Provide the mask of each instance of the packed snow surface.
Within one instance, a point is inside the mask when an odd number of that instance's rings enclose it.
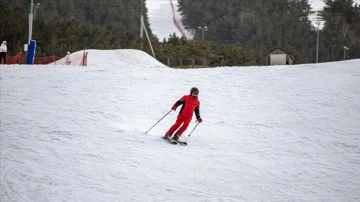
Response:
[[[268,201],[360,201],[360,60],[315,64],[287,66],[245,67],[228,67],[193,69],[174,69],[166,67],[145,53],[133,50],[90,50],[87,67],[58,65],[0,65],[0,182],[0,201],[11,202],[85,201],[89,202],[108,201]],[[188,142],[188,146],[172,145],[160,138],[175,121],[179,110],[170,113],[146,134],[144,133],[169,111],[172,105],[194,86],[200,88],[201,113],[203,120],[189,138],[189,134],[196,124],[195,118],[180,139]]]

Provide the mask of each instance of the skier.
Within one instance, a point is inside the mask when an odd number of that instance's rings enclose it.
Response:
[[[6,60],[7,46],[7,42],[5,41],[3,41],[0,47],[0,65],[2,62],[2,60],[4,60],[4,64],[6,64]]]
[[[193,114],[194,111],[198,122],[201,123],[202,119],[200,115],[200,103],[198,99],[199,90],[195,87],[193,87],[190,91],[190,95],[185,95],[173,105],[171,109],[175,111],[178,106],[182,105],[181,109],[178,116],[176,122],[172,125],[163,138],[168,140],[177,141],[182,134],[187,128],[192,118]],[[173,136],[172,138],[171,139],[172,134]],[[173,134],[175,132],[174,136]]]

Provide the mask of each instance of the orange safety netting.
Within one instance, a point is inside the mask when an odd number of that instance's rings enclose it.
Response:
[[[26,62],[26,55],[24,52],[20,51],[20,52],[15,55],[16,56],[7,55],[6,58],[7,64],[25,64]],[[62,57],[57,56],[53,55],[51,56],[39,57],[35,57],[34,62],[34,64],[48,64],[56,61],[64,57]]]

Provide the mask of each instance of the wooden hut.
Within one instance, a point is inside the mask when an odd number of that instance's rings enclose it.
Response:
[[[276,49],[271,51],[266,55],[267,59],[267,65],[290,65],[294,64],[294,57],[285,51],[280,48],[278,48]]]

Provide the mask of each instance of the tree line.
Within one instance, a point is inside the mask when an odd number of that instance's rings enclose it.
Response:
[[[201,30],[197,28],[207,26],[206,39],[220,43],[228,43],[261,48],[265,50],[280,48],[287,50],[294,55],[298,63],[303,63],[315,62],[317,38],[317,28],[312,25],[308,17],[312,13],[310,5],[307,0],[269,0],[265,1],[261,0],[228,0],[224,1],[210,0],[179,0],[179,10],[183,16],[183,21],[187,29],[193,30],[197,33],[196,37],[200,38]],[[359,5],[354,5],[354,0],[324,0],[326,6],[324,10],[320,15],[326,24],[320,32],[319,55],[320,61],[331,61],[340,60],[345,44],[349,49],[349,58],[359,58],[359,38],[360,10]]]
[[[307,0],[271,0],[264,2],[260,0],[229,0],[225,1],[209,0],[179,0],[180,11],[184,17],[183,21],[187,29],[194,30],[195,40],[187,40],[174,34],[170,35],[168,39],[161,41],[151,32],[145,6],[144,7],[145,24],[150,34],[150,38],[156,54],[156,58],[163,63],[175,67],[199,67],[206,66],[259,65],[265,64],[265,56],[268,51],[275,48],[281,48],[286,50],[295,57],[295,63],[306,63],[315,61],[316,42],[317,30],[311,24],[307,17],[310,13],[310,7]],[[150,47],[146,39],[139,39],[140,7],[140,2],[120,0],[112,0],[105,3],[100,1],[82,0],[67,0],[61,1],[49,0],[42,3],[37,10],[33,30],[33,38],[37,40],[37,56],[57,55],[62,56],[68,51],[76,51],[86,49],[141,49],[151,54]],[[320,61],[328,61],[341,60],[344,45],[348,47],[348,58],[360,58],[359,48],[360,40],[356,33],[360,33],[359,18],[359,7],[353,4],[353,0],[335,1],[327,0],[325,9],[322,15],[326,25],[320,32]],[[27,41],[29,5],[25,5],[19,0],[14,0],[10,5],[0,1],[0,9],[4,17],[0,18],[0,39],[9,41],[9,54],[17,53]],[[197,27],[206,25],[208,27],[203,40]]]
[[[347,52],[347,58],[351,59],[354,58],[360,58],[360,5],[354,5],[354,0],[336,0],[338,1],[325,0],[326,6],[324,10],[321,14],[325,22],[325,25],[323,29],[320,33],[320,61],[330,61],[343,60],[345,55],[343,51]],[[347,51],[344,49],[348,49]]]

